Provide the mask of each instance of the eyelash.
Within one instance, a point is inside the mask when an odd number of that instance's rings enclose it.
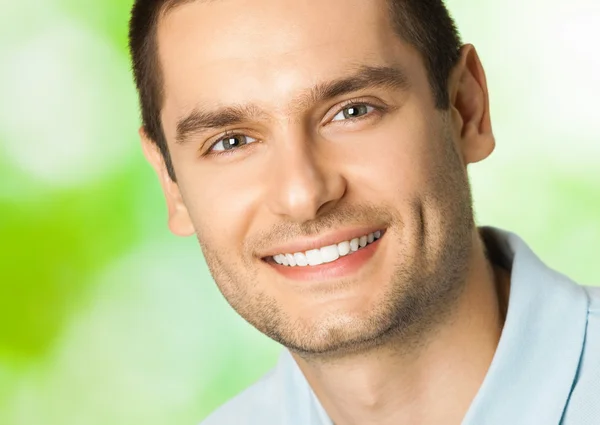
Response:
[[[356,118],[350,118],[340,121],[336,121],[336,125],[338,124],[343,125],[359,121],[363,119],[367,119],[371,117],[374,113],[382,113],[386,111],[385,107],[380,105],[376,105],[366,100],[358,99],[354,99],[343,102],[339,107],[331,119],[332,119],[345,109],[355,106],[365,106],[373,108],[371,112]]]
[[[345,109],[354,106],[367,106],[373,108],[372,112],[355,118],[350,118],[339,121],[335,121],[336,125],[345,125],[349,123],[360,121],[360,120],[369,118],[374,113],[381,113],[386,111],[385,107],[378,105],[359,99],[355,99],[349,100],[341,104],[331,118],[332,119]],[[248,136],[236,130],[229,130],[224,133],[213,143],[212,143],[203,156],[215,156],[230,155],[243,148],[248,145],[244,145],[240,148],[220,151],[212,151],[213,147],[224,139],[229,137],[238,136]],[[332,122],[331,119],[328,124]]]
[[[224,155],[226,156],[232,154],[236,151],[240,149],[240,148],[218,151],[212,151],[215,145],[221,142],[225,139],[237,136],[242,136],[247,137],[247,135],[243,133],[238,130],[228,130],[222,134],[213,142],[202,156],[219,156]]]

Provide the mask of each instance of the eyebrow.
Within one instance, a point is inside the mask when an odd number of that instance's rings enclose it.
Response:
[[[353,75],[328,82],[318,84],[297,100],[301,104],[314,104],[332,99],[339,96],[370,88],[384,88],[406,90],[409,88],[408,78],[403,70],[399,68],[386,66],[360,66],[357,71]]]
[[[291,112],[297,112],[308,108],[313,105],[347,94],[370,88],[382,88],[397,89],[405,91],[409,88],[408,78],[401,68],[386,66],[363,66],[358,67],[352,75],[326,82],[319,83],[299,95],[292,103]],[[176,142],[181,145],[185,144],[191,135],[212,129],[216,129],[236,125],[266,117],[268,113],[254,104],[238,105],[225,106],[212,110],[205,110],[200,107],[195,108],[191,113],[178,121],[176,128]]]
[[[177,123],[176,136],[176,140],[178,144],[184,144],[188,140],[190,135],[211,129],[216,129],[234,125],[253,120],[265,115],[259,108],[254,105],[247,105],[243,106],[237,105],[223,107],[212,111],[206,111],[199,108],[194,109],[191,113]]]

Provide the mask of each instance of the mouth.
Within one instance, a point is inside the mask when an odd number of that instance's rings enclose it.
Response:
[[[263,258],[264,261],[278,272],[286,277],[296,280],[319,280],[344,277],[358,270],[374,255],[385,233],[385,228],[348,240],[344,240],[337,243],[305,251],[290,253],[283,253]]]

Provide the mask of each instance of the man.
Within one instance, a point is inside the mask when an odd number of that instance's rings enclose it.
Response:
[[[209,268],[223,296],[246,321],[287,348],[273,372],[211,415],[204,424],[312,425],[393,424],[600,424],[600,294],[595,289],[580,287],[544,266],[517,236],[494,228],[475,227],[466,165],[485,159],[494,149],[486,79],[474,46],[462,44],[442,0],[212,0],[137,0],[133,8],[130,35],[135,76],[142,104],[143,126],[140,131],[145,155],[157,172],[166,196],[171,231],[179,235],[197,235]]]

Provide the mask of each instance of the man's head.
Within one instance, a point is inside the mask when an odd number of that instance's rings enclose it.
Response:
[[[447,82],[451,70],[458,61],[460,54],[461,41],[453,21],[444,5],[442,0],[385,0],[388,4],[381,4],[381,8],[386,6],[390,23],[401,38],[416,48],[421,54],[426,68],[437,107],[445,110],[449,105]],[[213,0],[136,0],[133,7],[129,35],[134,74],[141,104],[143,124],[148,137],[154,142],[161,151],[171,178],[176,179],[160,118],[164,95],[160,61],[157,54],[158,50],[156,32],[160,18],[178,6],[194,1],[209,2]]]
[[[145,153],[159,174],[169,208],[171,231],[183,235],[196,234],[215,280],[230,304],[255,327],[291,348],[308,353],[333,352],[376,343],[392,332],[420,327],[451,306],[459,294],[467,272],[474,228],[466,164],[485,158],[493,148],[485,78],[473,47],[461,48],[452,22],[440,1],[331,0],[326,2],[274,0],[190,1],[137,1],[132,18],[131,43],[144,120],[142,135]],[[344,257],[348,241],[380,231],[382,238]],[[340,255],[340,259],[316,266],[285,266],[285,262],[327,262]]]

